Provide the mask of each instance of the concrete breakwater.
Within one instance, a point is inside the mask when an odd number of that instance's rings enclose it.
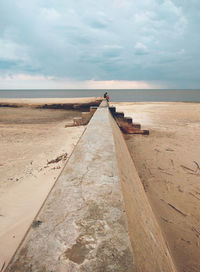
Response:
[[[175,271],[173,263],[159,228],[147,199],[143,188],[121,133],[118,127],[109,112],[107,105],[104,101],[94,115],[52,190],[6,270],[18,272],[25,271],[71,271],[109,271],[156,271]]]
[[[72,110],[76,110],[87,111],[89,110],[91,106],[99,106],[102,101],[102,97],[91,97],[89,98],[83,98],[65,99],[67,98],[59,99],[54,99],[50,98],[46,99],[39,99],[35,98],[31,99],[1,99],[0,103],[0,107],[8,107],[12,108],[29,107],[39,109],[55,109]]]

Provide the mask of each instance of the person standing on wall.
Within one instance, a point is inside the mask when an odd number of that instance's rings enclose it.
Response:
[[[107,92],[106,99],[108,103],[110,100],[109,94]]]
[[[109,102],[110,98],[107,91],[106,93],[105,91],[104,95],[104,99],[108,100],[106,101]]]
[[[108,103],[110,100],[110,98],[108,92],[105,92],[103,96],[104,100],[105,98]]]

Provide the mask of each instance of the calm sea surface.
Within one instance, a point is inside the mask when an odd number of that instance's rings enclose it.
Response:
[[[200,90],[167,90],[161,89],[163,90],[139,90],[135,89],[133,90],[122,89],[118,90],[108,90],[111,100],[117,102],[138,102],[149,101],[156,102],[169,101],[200,102]],[[84,97],[96,97],[103,96],[105,90],[62,90],[52,90],[45,89],[47,90],[0,90],[0,98],[63,98]]]

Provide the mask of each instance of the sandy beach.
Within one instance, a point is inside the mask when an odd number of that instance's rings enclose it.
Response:
[[[0,99],[0,102],[6,104],[16,104],[21,107],[0,107],[0,191],[0,269],[7,264],[14,253],[55,182],[61,172],[75,145],[84,131],[85,126],[73,127],[66,127],[64,126],[72,122],[73,117],[77,117],[81,116],[81,111],[67,110],[38,109],[37,106],[46,103],[89,103],[96,100],[96,98],[81,98],[77,99],[29,99]]]
[[[117,110],[125,112],[125,116],[131,116],[135,122],[140,122],[143,129],[149,129],[150,136],[132,135],[125,135],[126,141],[149,200],[160,226],[166,242],[178,271],[183,272],[195,272],[200,271],[200,224],[200,147],[199,143],[200,127],[200,103],[175,103],[116,103]]]
[[[178,271],[183,272],[195,272],[200,271],[200,229],[199,225],[200,219],[200,148],[199,144],[200,126],[200,103],[194,103],[169,102],[157,103],[141,103],[111,103],[119,111],[123,111],[127,117],[132,117],[134,121],[141,124],[143,129],[147,129],[151,132],[149,136],[135,135],[124,135],[130,152],[153,210],[155,214],[170,252]],[[46,103],[59,103],[60,100],[51,99],[17,100],[6,100],[0,99],[1,104],[10,102],[23,104],[21,108],[0,107],[0,225],[0,268],[6,265],[14,253],[62,170],[74,147],[84,131],[85,126],[73,127],[65,127],[73,118],[81,115],[81,111],[53,109],[44,109],[36,108],[35,105],[42,105]],[[76,103],[87,103],[92,99],[76,99]],[[73,103],[72,99],[65,99],[65,103]]]

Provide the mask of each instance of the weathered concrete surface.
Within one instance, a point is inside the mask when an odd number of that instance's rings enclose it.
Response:
[[[118,167],[125,204],[128,223],[129,234],[133,250],[136,269],[137,272],[175,272],[176,270],[172,259],[159,227],[147,198],[141,181],[136,170],[133,162],[121,132],[113,118],[110,115],[110,121],[112,125],[118,163]]]
[[[108,109],[105,102],[96,112],[90,122],[85,132],[70,158],[56,184],[36,219],[34,225],[29,232],[6,271],[13,272],[60,272],[73,272],[77,271],[92,272],[135,272],[130,242],[127,231],[125,212],[118,174],[112,130],[110,125]]]

